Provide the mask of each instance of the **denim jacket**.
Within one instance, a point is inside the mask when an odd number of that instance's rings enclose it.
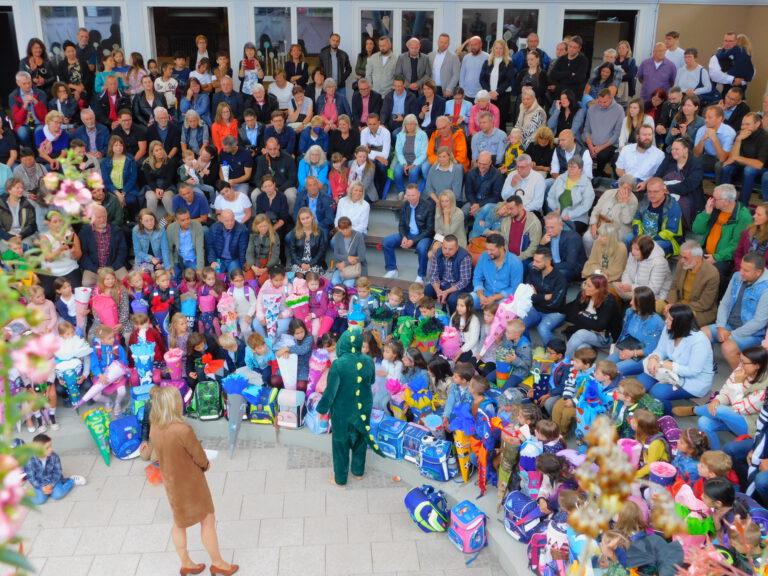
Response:
[[[149,262],[152,257],[149,255],[150,247],[155,258],[161,260],[165,269],[170,269],[172,265],[169,247],[165,230],[140,231],[138,225],[135,225],[132,233],[135,262],[138,265]]]
[[[41,489],[45,486],[50,485],[55,485],[63,480],[63,474],[60,459],[56,453],[52,453],[46,460],[44,464],[41,458],[35,457],[31,458],[24,467],[29,482],[35,489]]]

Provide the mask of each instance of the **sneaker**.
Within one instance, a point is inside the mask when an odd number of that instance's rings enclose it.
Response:
[[[423,286],[424,282],[424,281],[422,277],[420,276],[416,276],[415,281],[415,283],[422,284]]]
[[[393,270],[387,271],[384,276],[385,278],[390,279],[395,279],[399,277],[399,274],[397,268]]]
[[[31,434],[35,432],[36,430],[36,426],[34,425],[28,425],[27,427],[27,431]]]
[[[73,483],[77,486],[82,486],[86,485],[87,481],[83,476],[78,475],[74,475],[69,478],[75,482]]]
[[[672,412],[675,416],[682,417],[694,416],[694,406],[690,405],[684,405],[672,407]]]
[[[56,418],[55,415],[49,415],[48,418],[52,430],[56,431],[60,429],[60,425],[56,422]]]
[[[35,432],[38,434],[41,434],[47,432],[48,429],[46,425],[45,424],[41,422],[39,426],[36,430]]]

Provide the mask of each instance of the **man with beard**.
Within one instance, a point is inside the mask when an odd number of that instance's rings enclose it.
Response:
[[[391,40],[386,35],[378,39],[379,51],[368,58],[366,64],[366,73],[365,77],[368,81],[373,91],[379,94],[383,97],[391,91],[394,77],[394,73],[397,59],[392,53],[392,47]]]
[[[519,258],[514,254],[506,250],[504,237],[500,234],[492,234],[486,238],[486,250],[480,257],[474,272],[472,296],[475,308],[479,309],[494,302],[498,302],[513,294],[518,286],[523,280],[523,266]]]
[[[538,325],[538,332],[545,347],[552,338],[554,330],[565,321],[564,308],[568,285],[567,281],[564,277],[554,266],[551,251],[546,247],[538,247],[534,253],[531,265],[527,275],[527,281],[535,290],[532,300],[533,306],[524,319],[527,330]]]
[[[478,36],[474,36],[467,41],[469,51],[462,59],[460,71],[459,85],[464,89],[466,100],[474,103],[474,99],[478,91],[482,89],[480,82],[480,77],[483,65],[489,58],[489,54],[482,50],[483,40]]]
[[[102,187],[97,187],[92,189],[92,199],[94,203],[103,206],[107,213],[107,220],[109,224],[112,224],[118,227],[122,227],[124,223],[124,216],[123,209],[120,203],[114,195],[108,192]]]
[[[704,326],[711,324],[715,321],[717,313],[719,281],[719,273],[712,263],[705,259],[703,249],[699,243],[693,240],[689,240],[682,244],[680,250],[680,258],[674,271],[672,283],[666,300],[657,300],[657,312],[665,315],[673,304],[686,304],[691,308],[699,325]]]
[[[637,142],[633,144],[628,144],[623,147],[619,155],[616,165],[616,171],[619,178],[627,174],[633,176],[639,183],[636,190],[641,191],[645,189],[645,180],[653,176],[664,159],[664,153],[655,146],[654,139],[654,131],[651,126],[643,125],[638,131]]]

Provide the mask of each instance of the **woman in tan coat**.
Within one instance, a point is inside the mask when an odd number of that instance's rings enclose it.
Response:
[[[210,464],[204,450],[191,427],[183,419],[181,399],[177,389],[170,387],[157,390],[154,397],[150,419],[151,424],[150,439],[159,461],[161,473],[173,516],[172,539],[182,564],[180,575],[199,574],[205,569],[205,564],[195,564],[190,557],[187,548],[186,528],[200,523],[202,542],[211,559],[210,574],[231,575],[238,571],[239,567],[228,563],[222,558],[216,533],[213,501],[204,474]]]
[[[618,236],[618,225],[604,223],[599,228],[599,234],[593,246],[589,258],[582,269],[582,278],[587,279],[590,275],[598,273],[607,277],[610,283],[620,280],[628,259],[627,248]]]

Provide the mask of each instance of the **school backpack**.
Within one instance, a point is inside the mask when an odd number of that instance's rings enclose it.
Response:
[[[672,451],[677,451],[677,444],[681,434],[681,431],[675,418],[666,414],[657,419],[657,425],[661,433],[663,434],[668,446],[671,451],[667,451],[671,459],[672,456]]]
[[[117,458],[125,460],[134,458],[139,456],[139,447],[141,444],[141,427],[137,416],[132,415],[125,415],[109,423],[109,441],[111,450]]]
[[[418,465],[422,443],[426,438],[431,437],[429,430],[425,426],[411,422],[407,424],[403,434],[403,458]]]
[[[408,422],[389,416],[385,416],[379,425],[377,437],[377,442],[384,456],[394,459],[403,459],[403,450],[404,432]]]
[[[750,517],[754,523],[758,525],[764,538],[768,535],[768,510],[748,495],[741,493],[736,493],[736,500],[747,509]]]
[[[370,416],[370,435],[374,438],[378,438],[378,431],[380,424],[384,417],[385,413],[382,409],[372,408]]]
[[[274,424],[277,412],[277,397],[280,390],[267,386],[250,386],[243,391],[243,395],[249,403],[249,407],[248,418],[251,423],[262,424]]]
[[[465,500],[458,503],[451,509],[450,524],[448,535],[452,543],[461,551],[468,554],[478,553],[486,544],[486,516],[474,503]]]
[[[533,534],[527,547],[529,569],[538,576],[565,576],[569,555],[569,547],[567,533],[567,512],[561,511],[554,514],[551,520],[547,523],[544,531]]]
[[[543,481],[543,474],[536,469],[536,460],[543,452],[542,444],[534,438],[529,438],[522,443],[519,449],[519,475],[521,491],[526,495],[535,499]]]
[[[147,385],[135,386],[130,388],[131,406],[130,405],[131,412],[139,421],[143,421],[145,407],[150,398],[150,391],[154,386],[152,383]]]
[[[456,460],[452,453],[453,446],[452,442],[426,437],[422,443],[420,449],[420,454],[418,465],[420,474],[435,481],[445,482],[458,475],[458,469]]]
[[[446,499],[442,491],[436,489],[432,486],[426,484],[410,490],[404,498],[404,504],[412,520],[424,532],[444,532],[448,525],[448,512]]]
[[[193,395],[191,409],[192,413],[199,419],[205,421],[219,419],[223,414],[223,406],[220,386],[218,382],[213,380],[199,382],[195,388]]]
[[[523,543],[528,543],[534,534],[542,531],[544,527],[542,523],[544,516],[537,503],[537,502],[519,490],[510,492],[505,499],[504,506],[505,513],[504,524],[506,531],[514,538]]]
[[[304,425],[305,411],[306,413],[305,402],[305,395],[304,391],[283,389],[279,391],[277,400],[278,404],[277,424],[281,427],[295,429],[300,428]]]
[[[322,397],[322,395],[318,393],[314,393],[307,398],[306,405],[306,414],[304,417],[304,423],[309,430],[314,434],[324,434],[330,432],[330,416],[327,414],[321,414],[317,412],[317,405]]]

